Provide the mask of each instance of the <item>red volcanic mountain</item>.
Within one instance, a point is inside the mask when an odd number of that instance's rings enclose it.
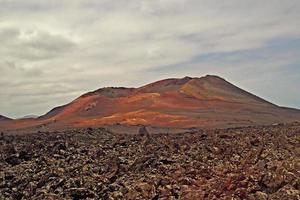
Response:
[[[239,88],[219,77],[210,75],[200,78],[193,78],[187,77],[180,79],[167,79],[152,83],[139,88],[103,88],[83,95],[66,105],[55,108],[43,116],[36,119],[31,119],[15,120],[6,124],[3,128],[22,128],[31,126],[70,127],[96,126],[110,124],[117,124],[134,125],[141,124],[162,127],[200,127],[205,128],[242,126],[288,122],[300,120],[300,111],[295,109],[286,108],[280,107],[245,91]]]

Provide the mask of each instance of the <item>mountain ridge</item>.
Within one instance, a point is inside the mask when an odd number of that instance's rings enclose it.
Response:
[[[3,115],[0,115],[0,122],[3,121],[7,121],[14,120],[10,118]]]

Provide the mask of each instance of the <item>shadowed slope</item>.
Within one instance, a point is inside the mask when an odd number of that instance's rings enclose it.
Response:
[[[6,117],[2,115],[0,115],[0,123],[3,122],[9,121],[13,119]]]
[[[264,100],[235,86],[223,79],[217,76],[209,75],[203,78],[196,78],[192,79],[186,84],[181,88],[181,91],[192,96],[199,99],[206,100],[214,100],[227,101],[239,103],[246,103],[263,104],[271,106],[271,103]]]

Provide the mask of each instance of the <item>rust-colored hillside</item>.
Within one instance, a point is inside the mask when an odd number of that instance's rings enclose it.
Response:
[[[243,90],[233,85],[220,77],[208,75],[200,78],[193,78],[187,77],[180,79],[167,79],[152,83],[139,88],[103,88],[83,95],[66,105],[55,108],[43,116],[36,119],[27,119],[10,121],[1,125],[2,129],[10,129],[23,128],[33,126],[45,126],[57,128],[73,127],[96,126],[110,124],[116,124],[135,125],[139,124],[163,127],[191,127],[212,128],[256,125],[289,122],[300,120],[300,111],[295,109],[285,108],[277,106]]]

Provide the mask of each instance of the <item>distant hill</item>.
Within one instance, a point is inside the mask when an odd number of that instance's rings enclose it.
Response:
[[[17,119],[34,119],[40,117],[37,115],[28,115],[24,116],[20,118]]]
[[[218,76],[209,75],[199,78],[186,77],[179,79],[173,78],[159,81],[137,88],[127,88],[117,87],[102,88],[95,91],[84,94],[70,103],[53,109],[46,114],[36,119],[26,120],[17,120],[6,125],[7,128],[20,128],[38,125],[46,125],[52,127],[74,127],[97,126],[111,124],[138,125],[139,124],[163,127],[192,127],[215,128],[256,125],[290,122],[300,120],[300,111],[295,109],[280,107],[237,87]]]
[[[0,122],[9,121],[11,121],[13,119],[3,116],[4,115],[0,115]]]

